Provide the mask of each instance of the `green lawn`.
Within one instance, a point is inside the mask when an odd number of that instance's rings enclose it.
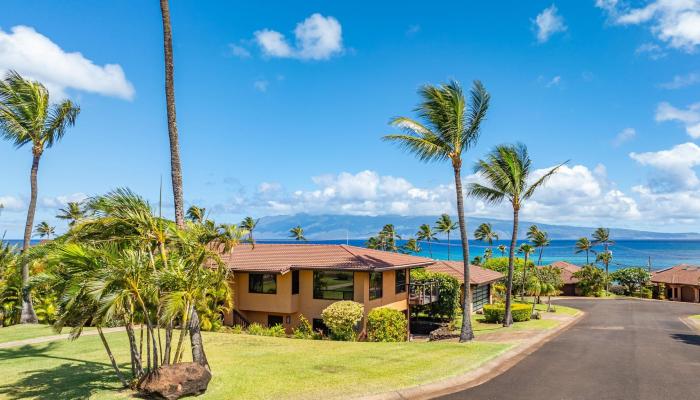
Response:
[[[43,336],[47,336],[56,335],[51,326],[47,325],[33,324],[28,324],[24,325],[16,325],[8,327],[4,327],[0,328],[0,343],[8,342],[27,339]]]
[[[700,320],[700,314],[695,314],[697,315],[692,315],[688,317],[692,319]]]
[[[510,348],[513,344],[495,343],[479,343],[461,344],[450,342],[414,343],[356,343],[302,340],[216,333],[205,333],[208,356],[214,372],[214,377],[203,399],[218,399],[338,398],[385,391],[434,381],[464,373],[475,368]],[[130,393],[118,391],[116,381],[98,336],[85,336],[72,343],[66,340],[4,349],[0,349],[0,370],[3,376],[0,386],[0,399],[39,398],[81,399],[85,398],[108,399],[129,397]],[[121,333],[107,334],[111,346],[119,362],[128,363],[127,335]]]

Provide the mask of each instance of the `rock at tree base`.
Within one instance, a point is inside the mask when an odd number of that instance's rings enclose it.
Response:
[[[202,366],[196,363],[180,363],[178,364],[168,365],[162,366],[157,370],[150,374],[140,385],[139,390],[144,393],[152,397],[174,400],[182,397],[201,394],[205,392],[212,377],[210,372]]]

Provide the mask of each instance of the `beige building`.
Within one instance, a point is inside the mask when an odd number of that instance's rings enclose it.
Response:
[[[693,302],[700,302],[700,267],[686,264],[682,264],[652,273],[651,282],[656,285],[663,284],[665,292],[666,299],[674,301]]]
[[[332,303],[341,300],[350,300],[364,304],[365,315],[374,308],[387,307],[406,312],[409,306],[409,289],[410,269],[432,265],[435,261],[426,258],[343,245],[287,244],[238,245],[233,252],[222,257],[228,268],[233,272],[231,282],[234,299],[234,310],[225,315],[224,322],[228,325],[256,322],[265,325],[281,324],[289,331],[298,325],[301,314],[308,319],[316,329],[324,329],[320,312]]]

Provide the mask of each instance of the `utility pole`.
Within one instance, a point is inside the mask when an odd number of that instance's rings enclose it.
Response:
[[[651,273],[652,269],[651,256],[648,256],[648,272]]]

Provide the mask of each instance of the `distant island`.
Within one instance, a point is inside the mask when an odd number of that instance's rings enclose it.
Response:
[[[289,237],[289,229],[300,224],[304,229],[305,235],[312,240],[345,239],[364,239],[375,234],[386,224],[393,224],[400,235],[405,236],[413,236],[421,224],[427,223],[432,225],[438,216],[405,216],[393,215],[371,216],[335,215],[331,214],[315,215],[302,213],[294,215],[262,216],[256,228],[256,237],[267,239],[281,239]],[[552,240],[574,240],[584,236],[588,237],[597,226],[580,227],[576,226],[546,224],[530,221],[520,220],[519,237],[524,237],[525,233],[530,225],[535,224],[548,233]],[[691,232],[683,233],[666,233],[616,228],[610,228],[611,237],[617,240],[700,240],[700,233]],[[467,223],[470,236],[475,227],[484,222],[491,223],[502,239],[507,239],[512,228],[512,221],[486,218],[469,218]],[[454,238],[459,237],[456,232]]]

